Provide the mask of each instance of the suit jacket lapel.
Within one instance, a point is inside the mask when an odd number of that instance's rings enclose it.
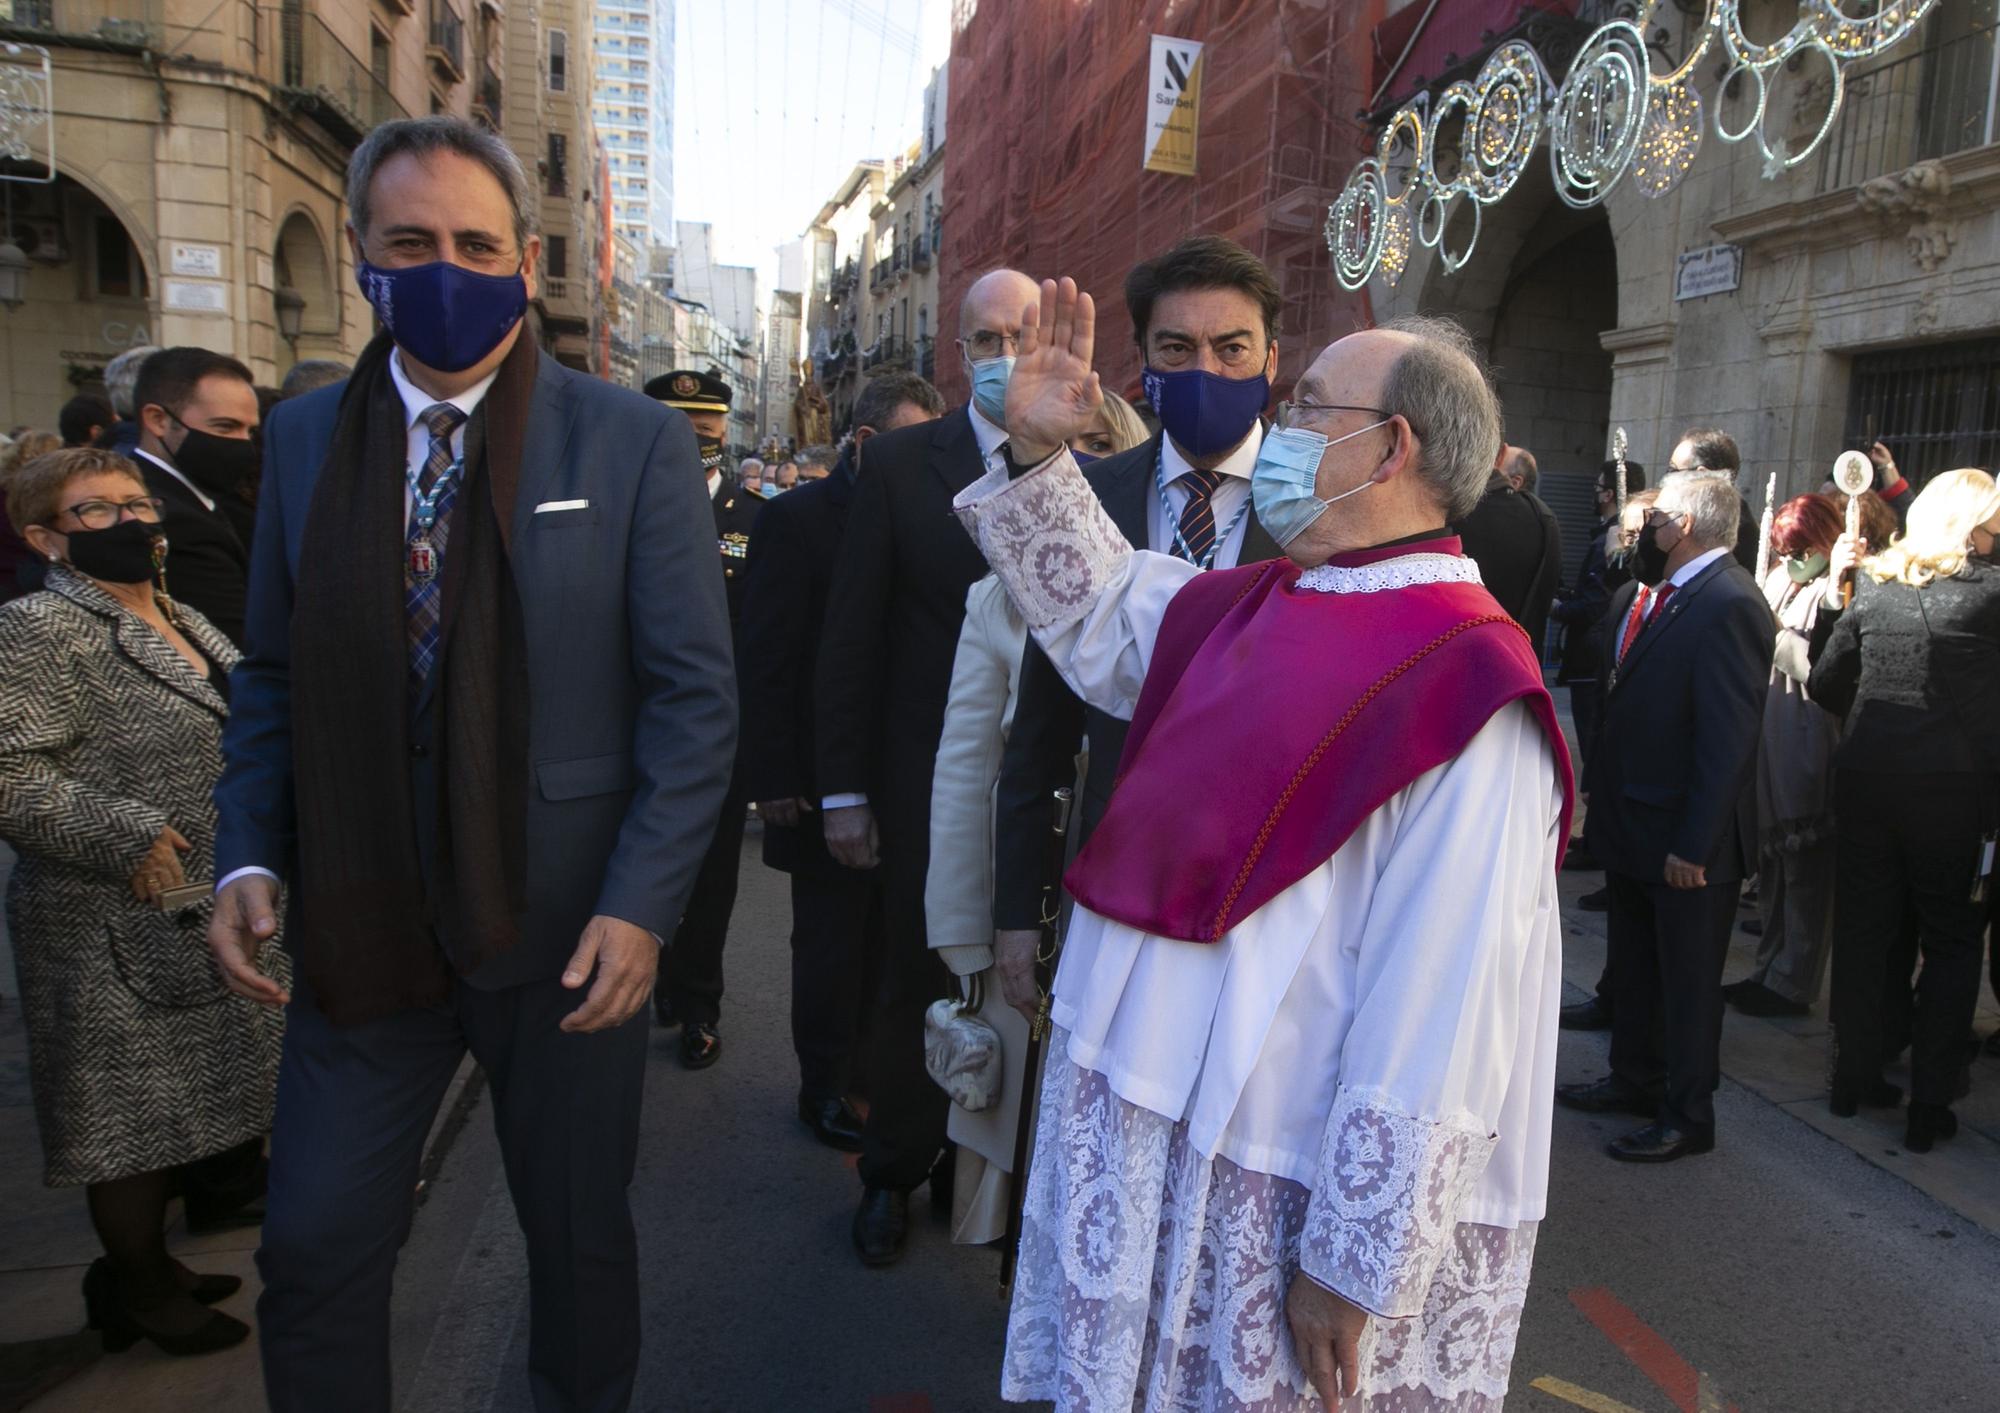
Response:
[[[159,632],[119,604],[95,584],[74,571],[58,569],[49,574],[46,587],[110,622],[118,653],[171,690],[221,717],[227,717],[227,706],[222,696]],[[211,658],[211,670],[220,670],[221,662],[230,654],[219,651],[218,635],[200,634],[188,626],[178,625],[186,637]]]
[[[1281,557],[1284,551],[1263,527],[1257,518],[1253,509],[1247,521],[1243,543],[1238,558],[1239,566],[1263,562]]]
[[[1153,488],[1153,474],[1159,452],[1160,439],[1157,435],[1151,440],[1122,454],[1118,465],[1106,467],[1110,474],[1100,478],[1102,488],[1100,498],[1115,525],[1135,548],[1149,548],[1149,495]]]
[[[563,385],[564,369],[546,354],[540,354],[525,432],[521,439],[521,456],[513,505],[512,532],[508,546],[510,555],[529,526],[535,506],[549,499],[573,498],[556,492],[571,489],[557,485],[558,478],[567,470],[566,453],[575,415],[574,404]]]
[[[931,468],[953,498],[981,476],[984,470],[977,439],[972,427],[968,408],[962,407],[933,424]]]
[[[1620,684],[1626,680],[1642,658],[1672,629],[1694,598],[1733,562],[1727,552],[1671,595],[1659,620],[1645,625],[1622,663],[1617,664],[1617,679]],[[1623,619],[1621,615],[1618,631],[1621,636],[1624,630]],[[1618,643],[1614,640],[1614,654]]]

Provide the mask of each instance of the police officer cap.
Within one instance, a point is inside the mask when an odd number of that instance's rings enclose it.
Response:
[[[729,411],[733,391],[728,383],[712,374],[683,369],[671,371],[649,380],[644,389],[646,395],[684,411],[723,412]]]

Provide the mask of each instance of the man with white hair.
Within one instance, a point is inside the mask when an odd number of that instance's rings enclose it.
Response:
[[[1556,876],[1569,808],[1568,758],[1531,648],[1444,526],[1477,502],[1501,440],[1497,400],[1462,330],[1441,320],[1413,320],[1344,337],[1315,359],[1260,446],[1250,485],[1257,514],[1287,558],[1204,575],[1182,559],[1130,548],[1062,448],[1097,406],[1093,304],[1066,279],[1027,311],[1005,406],[1008,442],[957,506],[1048,657],[1089,703],[1132,720],[1120,786],[1066,881],[1077,904],[1052,996],[1053,1025],[1003,1376],[1004,1398],[1055,1400],[1058,1409],[1296,1409],[1318,1398],[1345,1407],[1497,1407],[1505,1392],[1546,1187],[1560,963]]]
[[[104,375],[107,392],[118,420],[106,431],[105,442],[107,448],[127,456],[131,455],[142,433],[137,420],[138,410],[134,398],[140,370],[147,359],[162,350],[157,346],[141,345],[127,350],[107,362]]]
[[[1742,879],[1755,868],[1756,842],[1739,828],[1738,806],[1752,777],[1774,644],[1775,624],[1761,590],[1732,557],[1741,512],[1740,497],[1729,480],[1702,469],[1666,476],[1632,554],[1635,579],[1613,598],[1602,729],[1586,765],[1587,845],[1606,868],[1613,1032],[1610,1076],[1593,1083],[1561,1086],[1558,1101],[1587,1112],[1630,1113],[1653,1122],[1610,1143],[1611,1157],[1656,1164],[1712,1150],[1723,1002],[1721,980]]]

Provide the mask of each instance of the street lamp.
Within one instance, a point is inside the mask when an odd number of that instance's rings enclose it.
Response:
[[[302,331],[303,313],[307,302],[296,290],[286,284],[275,289],[273,296],[278,330],[290,347],[294,362],[297,362],[297,342]],[[0,258],[4,258],[4,251],[0,249]]]
[[[0,244],[0,304],[11,312],[25,301],[27,280],[31,265],[27,256],[11,238]]]

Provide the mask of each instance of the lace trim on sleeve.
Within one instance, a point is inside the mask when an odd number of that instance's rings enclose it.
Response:
[[[1338,1095],[1327,1126],[1316,1185],[1302,1238],[1301,1267],[1315,1280],[1375,1314],[1395,1318],[1419,1315],[1439,1262],[1451,1246],[1459,1210],[1497,1145],[1497,1138],[1467,1127],[1411,1115],[1383,1090],[1345,1087]]]
[[[1011,482],[1002,466],[964,489],[954,501],[954,510],[1034,633],[1081,620],[1131,550],[1066,450],[1043,465]]]

